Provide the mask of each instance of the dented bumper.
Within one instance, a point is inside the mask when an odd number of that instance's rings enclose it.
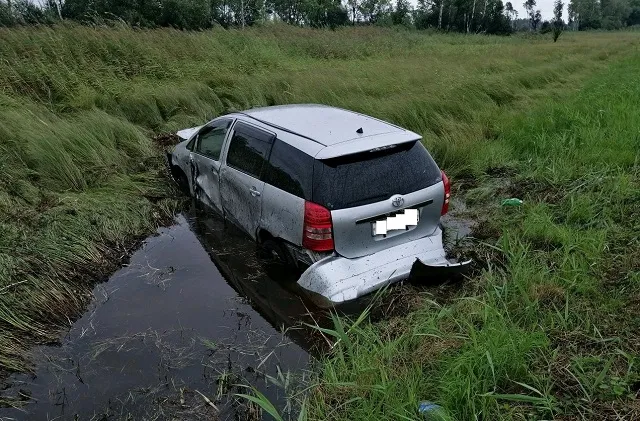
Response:
[[[327,257],[313,264],[303,273],[298,282],[301,287],[323,297],[331,303],[336,304],[355,299],[391,283],[411,277],[421,278],[429,275],[429,270],[434,269],[439,276],[450,271],[458,272],[469,266],[470,261],[458,263],[448,260],[442,242],[442,231],[438,228],[431,236],[398,245],[367,256],[349,259],[338,255]]]

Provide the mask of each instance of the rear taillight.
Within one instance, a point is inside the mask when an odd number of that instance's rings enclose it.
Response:
[[[322,206],[308,201],[305,202],[304,219],[303,236],[302,245],[307,249],[314,251],[330,251],[334,249],[334,243],[332,233],[332,221],[330,211]]]
[[[442,179],[444,184],[444,200],[443,205],[441,210],[441,214],[443,217],[446,213],[447,215],[449,205],[450,197],[450,191],[451,189],[450,182],[447,176],[444,171],[441,171],[442,175]]]

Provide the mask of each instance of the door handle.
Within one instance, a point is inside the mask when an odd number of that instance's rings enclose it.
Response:
[[[253,197],[257,197],[261,195],[261,194],[255,187],[251,187],[249,191],[250,193]]]

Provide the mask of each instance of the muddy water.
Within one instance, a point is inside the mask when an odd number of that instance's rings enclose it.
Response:
[[[473,227],[475,223],[464,201],[453,196],[450,200],[450,211],[441,219],[444,229],[444,238],[446,243],[451,246],[462,240],[466,239],[471,235]]]
[[[172,419],[232,418],[248,410],[234,403],[233,393],[240,390],[232,386],[237,383],[253,384],[282,406],[286,404],[281,387],[276,387],[264,375],[278,377],[279,372],[303,373],[309,361],[307,333],[290,328],[307,312],[304,305],[285,280],[270,280],[259,268],[254,249],[242,235],[216,218],[198,218],[193,215],[184,214],[177,217],[175,225],[160,230],[156,236],[148,238],[127,265],[113,275],[108,282],[97,286],[93,305],[71,328],[57,346],[38,347],[34,352],[36,364],[35,375],[13,375],[9,387],[0,393],[17,408],[0,408],[0,419],[35,420]],[[220,410],[218,414],[196,390],[215,402]]]
[[[256,258],[255,248],[247,237],[218,218],[191,210],[178,216],[173,226],[160,229],[156,235],[147,239],[126,265],[94,290],[95,299],[88,310],[55,345],[34,349],[35,373],[14,375],[0,395],[0,402],[7,401],[16,408],[0,408],[0,420],[123,420],[260,419],[256,412],[233,396],[244,391],[236,384],[249,384],[259,389],[281,408],[287,409],[286,389],[268,378],[276,378],[294,388],[309,366],[309,351],[315,350],[312,332],[301,327],[301,321],[322,321],[323,312],[300,300],[295,281],[282,274],[265,273]],[[454,204],[454,210],[445,220],[447,236],[451,243],[470,232],[470,222],[455,214],[464,207]],[[340,310],[352,313],[359,312],[366,304],[367,298]],[[217,410],[208,404],[202,395],[215,403]]]

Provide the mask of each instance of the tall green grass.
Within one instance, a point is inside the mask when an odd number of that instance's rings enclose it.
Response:
[[[563,278],[576,281],[589,264],[584,259],[604,244],[612,248],[607,236],[611,229],[592,222],[600,212],[608,212],[581,194],[584,188],[576,177],[600,155],[613,156],[618,144],[605,151],[587,151],[583,162],[564,165],[557,155],[570,153],[542,135],[538,127],[554,105],[573,95],[594,72],[605,72],[612,63],[634,53],[640,39],[635,33],[568,34],[558,43],[520,38],[428,34],[371,28],[343,28],[337,31],[302,29],[276,25],[245,30],[190,32],[64,25],[55,27],[0,29],[0,215],[0,367],[23,370],[25,349],[32,341],[52,338],[51,327],[65,323],[82,309],[96,275],[128,251],[131,238],[148,233],[173,208],[159,155],[150,138],[155,134],[191,126],[228,111],[282,103],[316,102],[349,108],[389,120],[421,133],[438,162],[455,178],[468,177],[483,183],[486,168],[516,168],[528,175],[515,181],[536,189],[569,183],[580,195],[563,204],[573,224],[592,223],[586,236],[562,222],[555,207],[527,206],[517,222],[530,226],[523,234],[511,234],[508,245],[530,257],[531,244],[559,244],[569,249],[561,253]],[[452,353],[450,367],[469,368],[473,379],[483,379],[491,371],[491,382],[469,385],[468,394],[441,391],[448,404],[473,395],[473,405],[460,414],[497,411],[503,402],[488,393],[530,393],[510,380],[511,373],[520,373],[548,347],[549,337],[510,320],[505,309],[514,304],[510,300],[487,303],[473,310],[478,319],[501,328],[469,336],[470,320],[443,313],[440,324],[461,324],[452,331],[436,326],[433,331]],[[397,394],[395,412],[410,414],[410,398],[436,393],[438,382],[426,382],[420,376],[421,366],[406,367],[409,389],[403,389],[404,378],[385,383],[384,392]],[[408,352],[431,336],[385,341],[376,326],[363,327],[382,350],[375,358],[392,365],[392,353]],[[590,173],[588,182],[601,179],[624,195],[615,198],[627,204],[636,181],[626,169],[632,162],[626,159],[624,169]],[[516,287],[504,282],[508,272],[503,268],[480,278],[505,294],[517,294]],[[355,357],[343,360],[353,376],[358,376],[358,358],[365,358],[364,339],[354,347]],[[524,278],[549,258],[534,252],[535,262],[524,259],[517,275]],[[432,317],[426,310],[411,317],[410,332]],[[471,342],[495,344],[489,349],[493,371],[483,365],[488,356]],[[597,273],[582,286],[586,295],[597,290]],[[569,112],[556,123],[575,126],[575,117]],[[542,105],[544,111],[533,120],[521,116]],[[602,114],[591,110],[580,117],[589,123]],[[525,350],[518,358],[501,359],[501,353]],[[608,197],[608,190],[593,188],[593,198]],[[352,407],[345,398],[331,416]],[[568,287],[547,277],[548,289]],[[577,323],[572,313],[553,323]],[[456,308],[474,307],[474,300],[464,300]],[[520,377],[541,392],[546,386]],[[544,155],[552,162],[552,171],[545,171]],[[340,396],[349,397],[350,389],[345,385]],[[386,376],[371,358],[367,363]],[[377,414],[391,414],[378,404]],[[627,218],[622,210],[610,218]],[[309,413],[323,413],[318,404]],[[552,222],[543,228],[535,221]],[[533,309],[528,323],[537,316]]]
[[[407,318],[369,324],[360,322],[351,329],[349,340],[336,342],[334,353],[320,364],[320,375],[308,407],[313,419],[419,419],[417,403],[425,399],[442,405],[455,420],[488,419],[640,419],[637,400],[640,377],[640,322],[638,302],[640,295],[640,241],[638,220],[640,206],[640,57],[636,53],[598,74],[578,92],[566,98],[548,98],[530,112],[508,115],[490,143],[512,164],[513,175],[506,180],[483,174],[476,182],[477,187],[465,193],[477,198],[476,190],[493,189],[494,194],[475,203],[479,217],[499,235],[476,245],[485,267],[467,281],[464,289],[456,299],[428,298]],[[500,199],[516,195],[525,200],[522,209],[499,208]],[[347,330],[350,322],[339,320],[340,330]],[[491,160],[485,160],[485,169],[490,169]]]

